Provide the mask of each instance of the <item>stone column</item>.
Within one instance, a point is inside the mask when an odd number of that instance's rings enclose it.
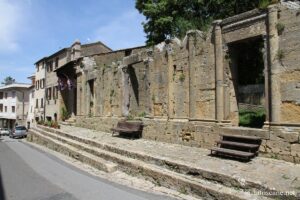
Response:
[[[82,89],[81,96],[81,114],[83,115],[87,115],[86,106],[85,107],[86,101],[86,73],[84,70],[82,73],[81,85]]]
[[[273,122],[280,122],[280,107],[281,103],[280,92],[280,78],[279,80],[280,67],[277,56],[278,55],[279,47],[279,43],[278,32],[276,27],[278,20],[278,11],[276,5],[273,5],[268,7],[268,28],[267,26],[268,34],[269,50],[270,76],[271,81],[270,79],[271,86],[270,84],[271,92],[270,98],[271,102],[271,112],[270,121]]]
[[[188,118],[195,118],[195,110],[196,104],[195,97],[194,99],[195,94],[193,91],[194,84],[194,80],[195,74],[194,67],[192,67],[192,65],[194,58],[194,45],[191,44],[194,43],[196,39],[196,33],[194,33],[195,35],[192,42],[191,37],[192,32],[188,32],[187,36],[188,50],[188,65],[189,69],[188,70],[189,76],[188,82],[189,80],[189,84],[188,93],[189,91],[188,97],[189,101],[188,108],[189,111]]]
[[[87,84],[87,71],[83,71],[82,76],[82,83],[81,81],[82,87],[82,103],[81,101],[82,105],[81,107],[82,109],[82,114],[86,116],[89,114],[88,105],[87,100],[88,102],[87,96],[88,98],[87,89],[88,91]]]
[[[122,115],[126,117],[129,115],[130,98],[129,83],[129,75],[127,69],[128,71],[128,66],[123,66],[122,69]]]
[[[263,35],[262,38],[263,38],[264,46],[263,52],[264,66],[265,85],[265,102],[266,118],[266,122],[269,122],[270,120],[270,99],[269,94],[270,96],[269,84],[270,86],[269,72],[268,57],[268,50],[269,46],[268,43],[268,39],[267,35]]]
[[[215,53],[215,58],[216,88],[216,118],[219,123],[224,119],[224,75],[223,56],[223,51],[222,34],[221,25],[220,27],[221,20],[217,20],[213,22],[214,26],[214,33],[215,39],[214,43]]]

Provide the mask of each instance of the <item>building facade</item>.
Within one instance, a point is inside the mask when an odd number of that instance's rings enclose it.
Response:
[[[45,77],[46,73],[46,58],[42,58],[42,59],[36,62],[35,65],[36,67],[35,78],[34,101],[34,115],[35,121],[43,121],[45,118],[45,87],[46,81]]]
[[[36,104],[35,99],[35,75],[33,75],[27,78],[31,80],[31,87],[29,89],[29,104],[28,108],[27,123],[27,128],[29,129],[35,122],[35,102]]]
[[[29,84],[23,84],[16,83],[12,84],[0,87],[0,126],[3,127],[12,129],[17,125],[23,125],[27,126],[27,120],[29,104],[29,94],[31,89],[31,85]]]
[[[80,41],[76,41],[70,47],[64,48],[56,52],[55,53],[40,60],[36,64],[36,90],[35,94],[36,98],[36,120],[45,120],[49,121],[53,120],[55,121],[63,119],[68,118],[72,115],[72,111],[68,112],[71,109],[67,109],[71,104],[67,102],[72,102],[76,97],[66,99],[64,93],[58,92],[65,89],[65,85],[72,82],[72,88],[76,86],[75,80],[76,80],[75,74],[68,74],[68,70],[57,73],[57,70],[64,68],[65,69],[71,66],[74,62],[74,61],[83,56],[87,56],[95,54],[108,52],[112,50],[102,43],[98,42],[87,44],[81,45]],[[63,112],[64,117],[61,116]]]

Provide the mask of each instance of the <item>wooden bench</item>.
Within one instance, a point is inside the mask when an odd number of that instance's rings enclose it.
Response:
[[[116,127],[111,129],[112,133],[112,137],[116,133],[122,134],[121,133],[129,134],[133,137],[134,136],[138,136],[140,139],[142,132],[143,128],[143,124],[142,122],[124,121],[119,121]]]

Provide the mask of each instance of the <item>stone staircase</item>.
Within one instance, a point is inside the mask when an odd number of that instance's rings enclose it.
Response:
[[[269,199],[264,196],[257,196],[258,191],[272,191],[271,189],[262,184],[245,180],[239,180],[235,177],[230,176],[213,172],[208,169],[195,168],[184,164],[169,160],[165,158],[148,155],[141,152],[135,152],[91,140],[66,133],[59,130],[46,127],[39,126],[31,129],[27,139],[31,142],[46,146],[51,149],[74,158],[106,172],[111,173],[117,170],[120,170],[134,176],[142,177],[164,187],[170,188],[175,190],[180,191],[198,198],[205,199]]]
[[[234,135],[228,135],[222,134],[221,137],[222,139],[216,142],[218,146],[211,149],[211,155],[230,157],[243,160],[248,161],[258,155],[259,148],[261,144],[262,140],[261,138],[252,136]]]
[[[64,121],[61,121],[60,124],[65,125],[71,126],[75,125],[76,121],[76,118],[72,117],[70,117],[70,118]]]

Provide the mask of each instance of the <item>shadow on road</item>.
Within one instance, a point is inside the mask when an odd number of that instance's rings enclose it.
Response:
[[[5,192],[2,180],[1,169],[0,170],[0,200],[6,200],[5,196]]]

